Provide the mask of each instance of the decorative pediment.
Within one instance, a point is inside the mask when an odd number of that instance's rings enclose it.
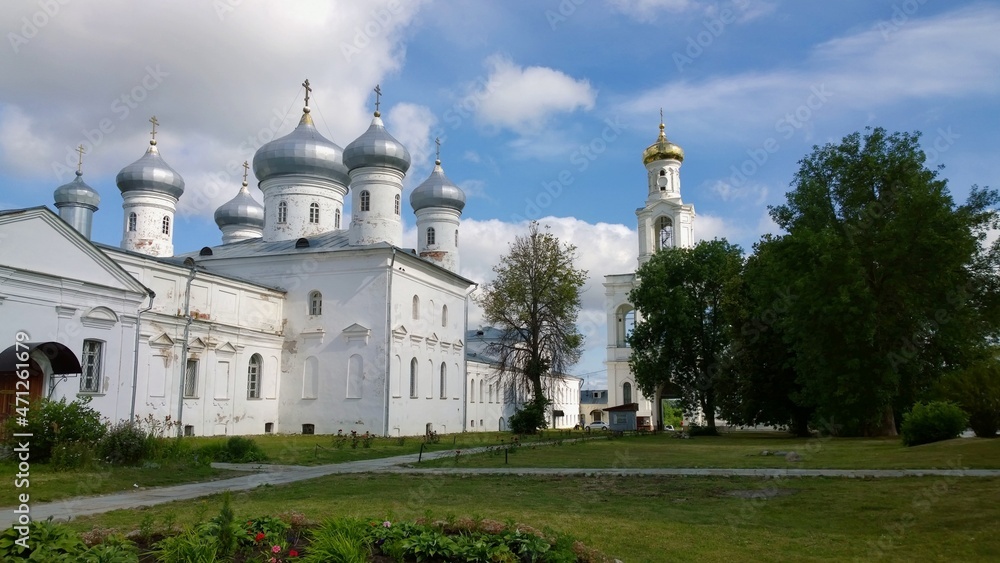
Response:
[[[464,344],[462,340],[460,339],[453,344],[454,349],[458,352],[459,352],[464,348]]]
[[[357,323],[355,323],[343,329],[342,334],[348,343],[357,342],[367,345],[372,330]]]
[[[149,345],[154,348],[170,348],[174,346],[175,342],[166,333],[162,333],[157,337],[149,339]]]
[[[99,306],[91,309],[82,315],[81,320],[81,324],[88,327],[95,328],[109,329],[116,325],[119,320],[118,316],[114,311],[107,307]]]
[[[61,305],[56,305],[55,307],[57,314],[58,318],[73,318],[78,308],[69,306]]]
[[[415,346],[421,344],[419,343],[425,339],[421,336],[413,334],[412,334],[408,336],[411,343],[411,344]]]
[[[237,353],[237,348],[231,343],[227,341],[219,345],[216,349],[216,354],[226,354],[231,355]]]
[[[405,326],[401,325],[392,331],[392,336],[395,343],[400,343],[407,337],[408,333]]]
[[[188,348],[192,350],[202,350],[207,349],[208,345],[202,337],[197,337],[192,340],[188,343]]]

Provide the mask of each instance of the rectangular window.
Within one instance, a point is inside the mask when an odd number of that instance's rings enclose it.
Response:
[[[186,365],[183,394],[185,398],[190,398],[197,397],[197,385],[198,365],[198,361],[196,360],[189,359]]]
[[[96,393],[100,391],[103,348],[103,342],[95,340],[84,340],[83,347],[83,357],[80,390],[81,392]]]

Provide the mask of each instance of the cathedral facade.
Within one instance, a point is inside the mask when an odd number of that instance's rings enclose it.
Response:
[[[658,138],[643,153],[643,161],[647,174],[647,195],[644,206],[636,210],[638,222],[638,266],[644,264],[656,252],[664,248],[690,248],[695,243],[693,230],[695,214],[694,205],[682,203],[681,195],[680,168],[685,158],[682,148],[667,139],[662,118]],[[652,429],[659,426],[660,410],[657,406],[661,396],[647,397],[640,391],[628,363],[631,352],[627,339],[637,320],[635,308],[628,300],[628,294],[637,284],[636,273],[605,275],[606,314],[607,318],[607,348],[608,406],[619,410],[610,412],[613,418],[626,410],[635,413],[637,427]]]
[[[265,201],[258,203],[249,193],[246,178],[234,197],[215,212],[223,243],[180,255],[173,249],[174,213],[185,188],[183,178],[160,156],[154,117],[151,142],[140,159],[124,167],[116,178],[124,210],[120,247],[90,241],[92,221],[102,197],[82,180],[82,175],[54,192],[58,216],[45,207],[0,211],[0,347],[1,415],[14,415],[20,397],[87,398],[108,421],[150,417],[173,422],[187,435],[366,432],[387,436],[463,431],[467,423],[465,339],[468,299],[476,284],[458,274],[460,219],[466,196],[444,173],[439,159],[431,175],[402,202],[403,181],[411,163],[409,152],[386,129],[377,110],[367,131],[344,148],[321,136],[312,120],[307,101],[296,129],[258,149],[251,163]],[[407,203],[416,217],[418,249],[402,249],[403,212]],[[345,216],[345,198],[351,197],[351,217]]]

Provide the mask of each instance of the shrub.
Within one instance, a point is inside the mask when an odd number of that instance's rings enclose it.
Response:
[[[514,413],[509,420],[509,424],[511,431],[517,434],[535,434],[539,429],[547,428],[547,422],[545,416],[545,409],[548,403],[544,401],[534,401],[525,405]]]
[[[15,417],[8,418],[5,445],[17,447],[16,439],[11,435],[15,432],[32,434],[31,447],[32,462],[48,462],[56,446],[77,443],[85,445],[94,445],[105,433],[105,424],[101,421],[100,414],[89,406],[90,398],[85,397],[68,403],[64,398],[57,401],[42,399],[30,405],[26,425],[20,426]]]
[[[994,357],[975,364],[964,370],[945,376],[941,382],[941,392],[944,397],[956,403],[969,414],[969,425],[978,437],[995,438],[1000,427],[1000,362]]]
[[[693,437],[700,436],[718,436],[719,434],[716,428],[706,426],[702,426],[697,424],[693,424],[688,427],[688,432],[689,436]]]
[[[152,456],[154,449],[154,439],[138,422],[130,421],[122,421],[110,427],[98,444],[97,448],[100,458],[114,465],[130,466],[135,465]]]
[[[967,426],[967,415],[962,409],[953,403],[941,401],[933,401],[928,403],[916,403],[908,413],[904,414],[901,429],[903,443],[907,446],[912,446],[950,439],[959,435]]]
[[[198,452],[200,456],[217,462],[246,463],[262,462],[267,460],[267,456],[253,439],[240,436],[232,436],[224,443],[213,443],[202,447]]]

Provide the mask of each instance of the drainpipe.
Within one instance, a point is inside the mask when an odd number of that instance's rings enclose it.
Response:
[[[464,390],[462,402],[462,422],[461,426],[463,432],[468,430],[467,425],[468,415],[469,390],[468,385],[469,375],[467,367],[467,353],[469,345],[468,338],[468,315],[469,309],[468,304],[470,296],[478,289],[478,283],[474,283],[472,289],[467,292],[465,296],[465,305],[464,309],[465,315],[463,332],[463,336],[466,340],[463,352],[463,363],[466,367],[466,373],[462,376],[463,380],[462,386]]]
[[[137,312],[135,333],[134,346],[134,356],[130,415],[129,420],[134,422],[135,416],[139,359],[139,347],[141,327],[141,320],[142,314],[151,310],[153,306],[153,301],[155,297],[155,292],[147,287],[149,303],[145,309],[141,309]]]
[[[392,254],[390,263],[387,270],[386,309],[385,348],[386,361],[385,366],[384,395],[383,432],[383,437],[389,437],[390,384],[392,361],[391,352],[391,291],[395,259],[396,259],[396,247],[392,247]]]
[[[191,285],[196,275],[196,266],[190,258],[185,260],[185,264],[190,268],[190,272],[187,278],[186,286],[184,312],[186,319],[183,337],[181,360],[180,361],[180,381],[179,385],[177,421],[178,427],[178,435],[183,437],[184,429],[182,422],[183,411],[184,389],[189,336],[192,319],[190,313],[190,297]],[[187,260],[191,260],[190,264]]]

